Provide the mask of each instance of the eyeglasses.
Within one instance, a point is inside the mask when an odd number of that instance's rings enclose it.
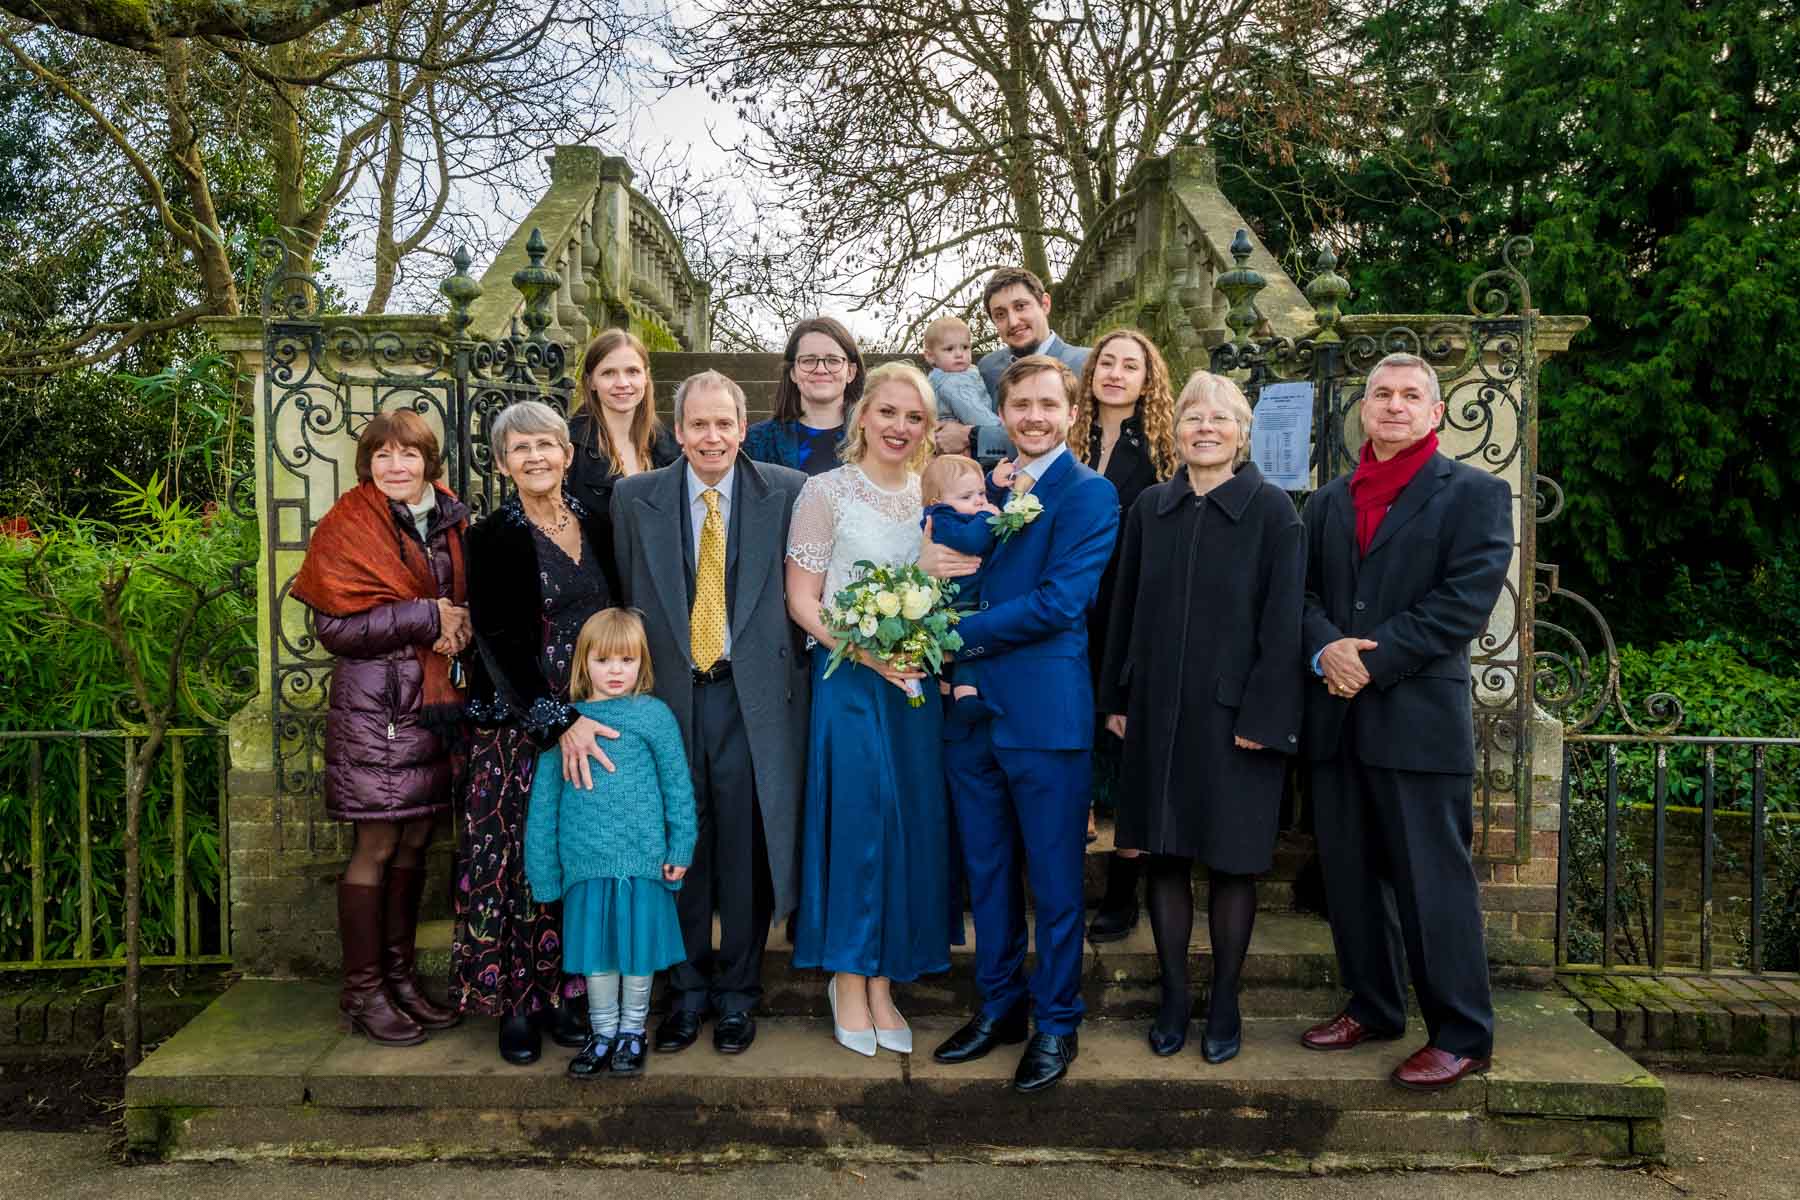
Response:
[[[807,355],[796,358],[795,365],[804,373],[816,373],[837,374],[844,370],[849,361],[845,356],[829,356]]]

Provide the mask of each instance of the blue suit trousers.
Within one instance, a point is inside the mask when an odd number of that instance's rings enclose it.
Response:
[[[1038,1031],[1060,1035],[1076,1031],[1084,1011],[1080,988],[1084,930],[1084,869],[1086,818],[1091,796],[1090,750],[1036,750],[995,747],[991,738],[992,722],[982,722],[965,737],[944,742],[944,762],[970,887],[976,937],[977,981],[984,1015],[995,1019],[1013,1010],[1029,992]],[[1035,911],[1037,964],[1027,983],[1024,965],[1027,948],[1024,883],[1028,880]]]

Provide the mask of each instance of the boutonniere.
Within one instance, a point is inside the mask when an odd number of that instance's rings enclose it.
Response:
[[[993,530],[998,541],[1006,541],[1026,525],[1038,518],[1043,513],[1043,504],[1035,494],[1027,493],[1009,499],[1000,513],[989,518],[988,523]]]

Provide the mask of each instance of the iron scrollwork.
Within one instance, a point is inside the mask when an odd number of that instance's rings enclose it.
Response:
[[[548,336],[550,311],[561,277],[543,263],[547,248],[535,232],[527,251],[531,262],[513,277],[522,297],[521,314],[506,337],[488,341],[469,338],[470,306],[483,290],[467,273],[472,260],[463,248],[453,258],[455,272],[442,286],[450,311],[443,320],[391,322],[327,315],[324,288],[278,239],[264,243],[263,251],[280,262],[262,291],[264,440],[262,470],[264,588],[269,599],[270,709],[277,798],[304,798],[306,847],[313,851],[323,748],[325,700],[333,658],[319,645],[310,611],[288,595],[315,524],[340,494],[354,484],[354,440],[374,414],[404,408],[418,412],[442,432],[447,485],[480,516],[501,502],[504,482],[494,473],[488,434],[494,417],[511,403],[534,398],[565,412],[574,389],[562,345]],[[289,805],[275,805],[278,848],[284,839],[283,814]]]

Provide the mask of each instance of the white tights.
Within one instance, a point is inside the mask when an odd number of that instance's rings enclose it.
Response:
[[[635,976],[609,972],[589,974],[586,978],[589,1014],[592,1032],[595,1036],[610,1040],[621,1032],[641,1034],[645,1032],[649,1005],[652,977],[648,975]]]

